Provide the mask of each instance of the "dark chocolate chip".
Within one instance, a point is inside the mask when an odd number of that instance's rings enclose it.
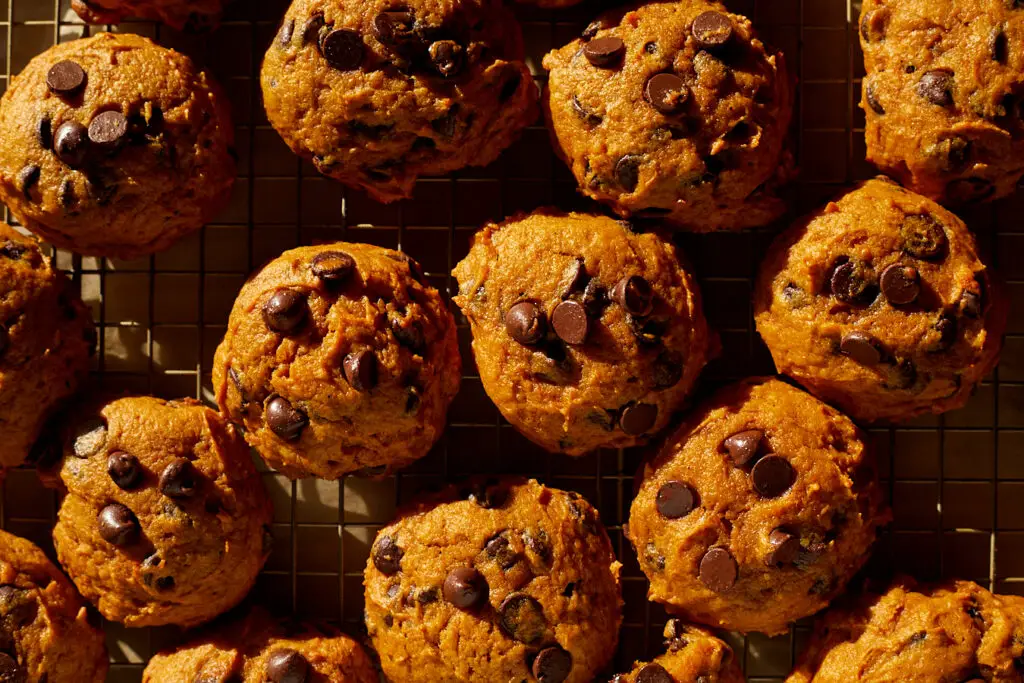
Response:
[[[650,41],[644,44],[644,51],[649,54],[656,54],[658,50],[657,43],[653,41]]]
[[[501,90],[499,93],[499,102],[503,103],[508,101],[519,89],[522,82],[522,75],[519,71],[515,71],[503,85]]]
[[[675,683],[676,679],[671,676],[665,668],[656,663],[648,663],[641,668],[635,679],[636,683]]]
[[[960,310],[963,315],[967,317],[976,319],[981,317],[983,309],[983,303],[981,295],[970,290],[965,290],[962,295],[960,301]]]
[[[934,329],[938,336],[937,341],[928,348],[929,352],[943,352],[948,350],[954,346],[957,340],[958,334],[958,325],[956,319],[948,314],[944,314],[935,322]]]
[[[52,66],[47,74],[46,82],[50,92],[66,97],[74,95],[84,87],[86,80],[86,74],[82,67],[73,61],[65,60]]]
[[[691,29],[695,39],[701,48],[711,50],[717,49],[727,45],[733,36],[733,23],[729,17],[719,12],[713,11],[707,11],[695,17]]]
[[[644,90],[644,96],[647,102],[658,111],[666,115],[671,115],[679,112],[689,97],[689,90],[680,77],[670,73],[659,73],[651,77],[646,83]]]
[[[797,536],[781,528],[777,528],[770,532],[768,539],[770,549],[765,557],[765,563],[769,566],[775,567],[794,563],[801,549],[800,541]]]
[[[864,13],[860,25],[860,32],[865,42],[869,43],[882,41],[886,36],[888,21],[890,16],[890,12],[887,7],[871,11]]]
[[[446,78],[456,76],[461,71],[464,60],[464,48],[453,40],[440,40],[431,44],[428,49],[428,55],[434,67],[438,73]]]
[[[397,573],[401,570],[401,561],[404,555],[404,551],[391,536],[385,535],[379,538],[373,550],[372,557],[373,563],[377,570],[386,575],[393,575]]]
[[[51,119],[48,115],[44,115],[38,121],[36,130],[37,140],[40,146],[45,150],[50,150],[53,142],[52,125]]]
[[[103,448],[107,439],[107,425],[101,418],[92,418],[79,425],[76,429],[73,450],[76,457],[83,458],[88,458],[100,452]]]
[[[587,283],[583,295],[583,304],[589,314],[595,318],[600,318],[603,311],[609,303],[608,292],[606,287],[595,278],[591,278]]]
[[[294,33],[295,25],[295,19],[291,19],[283,23],[278,34],[278,38],[279,44],[283,47],[287,47],[291,42]]]
[[[639,168],[643,158],[640,155],[630,154],[620,158],[616,164],[615,169],[615,176],[618,183],[626,192],[632,192],[636,190],[639,180]]]
[[[166,466],[159,478],[159,489],[165,496],[176,499],[189,499],[196,495],[198,486],[197,473],[190,460],[183,457],[177,457]]]
[[[402,317],[398,312],[392,312],[389,316],[390,329],[398,342],[415,354],[423,354],[427,346],[422,324],[417,320],[412,320]]]
[[[882,359],[882,352],[878,341],[868,334],[860,331],[852,331],[844,335],[840,343],[840,351],[856,362],[868,366],[877,365]]]
[[[998,27],[992,30],[990,38],[990,53],[993,60],[1002,64],[1006,64],[1008,59],[1009,47],[1007,36],[1003,27]]]
[[[929,70],[922,75],[917,86],[918,95],[933,105],[944,107],[952,105],[954,101],[953,93],[954,83],[954,76],[952,72],[947,70]]]
[[[737,433],[725,439],[723,443],[734,465],[738,467],[743,467],[747,465],[758,456],[765,433],[760,430],[752,429]]]
[[[559,281],[559,290],[563,299],[569,298],[573,294],[584,291],[589,281],[585,266],[585,262],[582,258],[576,257],[565,268]]]
[[[492,482],[476,487],[470,494],[468,498],[485,509],[497,509],[503,507],[508,500],[510,492],[507,486]]]
[[[365,349],[347,355],[343,361],[343,372],[346,380],[356,391],[367,392],[371,390],[377,385],[378,377],[378,365],[376,357],[372,351]]]
[[[142,478],[142,468],[137,458],[130,454],[123,452],[114,452],[108,457],[107,468],[108,474],[116,485],[123,490],[131,490],[138,486]]]
[[[63,163],[72,168],[79,168],[84,162],[88,152],[88,130],[81,124],[74,121],[69,121],[64,123],[58,128],[54,137],[54,153]]]
[[[655,389],[665,389],[676,385],[682,379],[684,367],[684,360],[682,354],[675,351],[667,350],[661,352],[655,361],[652,376]]]
[[[280,396],[275,396],[268,401],[265,411],[265,420],[267,425],[277,436],[286,441],[296,441],[300,439],[302,433],[309,423],[309,419],[304,412],[293,407],[288,400]]]
[[[656,405],[645,403],[629,403],[622,408],[620,420],[620,425],[623,431],[629,435],[639,435],[644,433],[651,429],[657,420],[658,410]]]
[[[589,331],[589,319],[585,307],[580,303],[572,300],[559,303],[552,312],[551,323],[555,333],[560,339],[569,344],[580,345],[585,342]]]
[[[266,667],[266,677],[270,683],[306,683],[310,673],[310,665],[303,655],[292,649],[278,649],[271,653],[267,660]]]
[[[325,20],[322,13],[316,13],[304,25],[302,31],[302,40],[304,45],[312,43],[319,44],[319,36],[321,31],[325,26]]]
[[[116,151],[124,144],[128,136],[128,119],[119,111],[106,111],[93,118],[88,127],[88,134],[90,142],[98,148],[109,153]]]
[[[612,289],[612,298],[630,314],[639,317],[646,317],[651,313],[653,306],[654,292],[647,280],[639,276],[634,275],[622,278]]]
[[[509,540],[502,535],[498,535],[489,540],[485,546],[485,551],[489,558],[493,558],[501,569],[506,570],[510,568],[517,562],[518,558],[517,554],[512,550]]]
[[[584,55],[591,64],[598,67],[607,67],[616,65],[620,62],[626,51],[625,43],[618,37],[605,37],[592,40],[585,45],[583,49]]]
[[[98,205],[103,206],[107,205],[117,193],[117,186],[104,177],[94,174],[86,178],[86,188],[88,196],[94,200]]]
[[[338,251],[327,251],[317,254],[311,262],[310,269],[313,275],[328,286],[340,286],[349,280],[355,270],[356,264],[354,258],[349,254]]]
[[[110,544],[119,547],[127,546],[137,541],[140,533],[139,523],[133,512],[124,505],[117,503],[111,503],[104,507],[98,515],[98,530],[101,537]]]
[[[667,519],[676,519],[686,516],[699,505],[699,497],[697,493],[689,484],[679,481],[669,481],[660,487],[656,496],[656,506],[660,514]]]
[[[508,334],[519,343],[526,345],[535,344],[544,338],[547,331],[547,322],[545,312],[536,304],[529,301],[522,301],[511,307],[505,317],[505,324]]]
[[[328,64],[339,71],[350,71],[359,68],[363,59],[365,48],[362,38],[357,32],[349,29],[337,29],[331,31],[324,36],[320,42],[320,49]]]
[[[568,677],[572,670],[572,657],[570,653],[558,646],[552,646],[541,650],[533,661],[532,672],[538,683],[563,683]]]
[[[591,111],[582,104],[576,95],[573,95],[571,102],[575,113],[581,120],[589,126],[595,126],[601,123],[603,119],[601,116]]]
[[[873,81],[865,80],[865,98],[869,106],[877,115],[885,115],[885,109],[878,99]]]
[[[436,603],[440,599],[441,591],[438,587],[435,586],[422,589],[416,592],[415,598],[418,603],[424,605]]]
[[[591,23],[587,25],[581,34],[581,36],[584,41],[588,41],[594,38],[599,31],[608,28],[605,19],[601,18],[591,22]]]
[[[453,570],[448,574],[443,585],[443,593],[445,600],[459,609],[468,610],[476,607],[487,600],[489,592],[487,581],[478,570],[468,567],[461,567]]]
[[[920,292],[920,275],[916,268],[903,264],[892,264],[883,270],[880,279],[880,287],[883,294],[892,305],[906,305],[912,303],[917,299]]]
[[[767,498],[775,498],[786,492],[793,484],[795,480],[795,472],[791,464],[783,457],[776,455],[768,455],[758,460],[751,471],[751,478],[755,491],[761,496]]]
[[[550,565],[553,559],[553,550],[547,533],[542,529],[535,532],[528,530],[522,531],[522,539],[527,548],[535,554],[545,565]]]
[[[503,600],[498,609],[499,624],[503,631],[513,639],[528,645],[535,644],[544,638],[548,630],[547,622],[541,605],[536,599],[524,593],[518,592],[509,595]]]
[[[413,32],[414,22],[413,16],[410,12],[401,10],[392,10],[377,14],[373,21],[373,32],[375,36],[382,44],[392,47],[413,40],[415,36]]]
[[[997,189],[988,179],[973,177],[954,179],[947,184],[946,193],[951,202],[958,204],[966,204],[982,202],[992,197]]]
[[[37,165],[32,164],[24,167],[18,174],[19,187],[26,199],[31,199],[30,193],[31,189],[37,185],[41,175],[41,168]]]
[[[308,306],[306,298],[302,293],[291,289],[283,289],[275,292],[264,305],[262,313],[265,324],[272,331],[283,334],[290,334],[299,328],[306,320],[308,313]]]
[[[903,249],[907,254],[923,259],[931,259],[941,256],[945,252],[948,240],[943,225],[935,218],[929,214],[913,214],[905,217],[900,228],[900,232],[903,243]]]
[[[702,583],[714,592],[724,592],[728,590],[735,584],[738,574],[738,567],[736,561],[727,549],[722,547],[713,547],[706,552],[699,563],[699,577]]]
[[[872,300],[877,292],[873,272],[869,265],[859,260],[846,260],[838,262],[833,268],[829,282],[832,295],[838,300],[850,304],[867,304]]]

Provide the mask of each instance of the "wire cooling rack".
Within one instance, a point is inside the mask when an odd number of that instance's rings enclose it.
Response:
[[[210,398],[211,357],[225,327],[232,300],[249,271],[288,248],[317,241],[362,241],[405,250],[420,261],[439,290],[453,292],[452,267],[466,253],[471,235],[483,222],[544,205],[587,209],[569,172],[554,157],[541,120],[493,165],[417,183],[414,199],[385,207],[322,177],[290,152],[263,118],[257,69],[287,4],[286,0],[237,0],[215,37],[182,34],[150,23],[124,23],[114,30],[141,33],[187,53],[216,72],[233,100],[239,156],[239,179],[230,207],[212,224],[163,254],[135,261],[104,260],[55,251],[59,266],[73,276],[101,329],[94,379],[108,387],[171,397]],[[620,529],[627,516],[639,452],[608,451],[577,459],[544,454],[505,423],[485,395],[470,354],[468,327],[460,318],[459,336],[465,364],[462,388],[451,409],[448,430],[429,456],[389,480],[291,481],[260,467],[275,504],[275,550],[255,588],[259,599],[282,611],[337,620],[353,633],[361,632],[363,567],[374,532],[391,518],[397,504],[427,485],[462,474],[504,472],[535,476],[550,484],[579,491],[598,507],[624,565],[625,618],[616,670],[659,652],[664,611],[646,601],[646,582]],[[1013,308],[1002,364],[963,410],[873,433],[882,475],[897,519],[878,545],[873,562],[881,571],[903,570],[923,579],[962,576],[1001,592],[1024,593],[1024,316],[1024,195],[964,215],[976,232],[983,250],[1007,280]],[[817,206],[847,183],[875,174],[864,160],[863,115],[857,107],[863,70],[856,32],[859,3],[848,0],[734,0],[729,8],[752,17],[766,40],[783,50],[800,81],[794,134],[802,174],[793,215]],[[721,335],[724,353],[704,374],[705,391],[732,378],[773,372],[770,356],[755,333],[749,303],[752,277],[773,229],[750,233],[679,237],[702,282],[709,320]],[[4,85],[35,55],[52,45],[103,29],[84,27],[65,0],[0,0],[0,69]],[[50,553],[56,501],[30,470],[17,470],[5,480],[0,517],[3,527],[38,543]],[[519,6],[530,62],[538,82],[542,82],[541,55],[573,38],[601,8],[599,0],[585,0],[582,6],[555,12]],[[137,682],[150,654],[181,639],[176,628],[131,630],[107,623],[112,683]],[[804,623],[784,637],[731,637],[750,681],[782,681],[808,633]]]

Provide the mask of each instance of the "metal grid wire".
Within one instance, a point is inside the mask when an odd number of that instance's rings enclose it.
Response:
[[[248,271],[287,248],[316,241],[363,241],[406,250],[419,260],[438,289],[452,292],[451,268],[465,254],[473,231],[487,220],[553,203],[565,208],[586,207],[569,172],[555,158],[540,120],[492,166],[419,182],[412,200],[385,207],[322,177],[292,155],[264,120],[256,71],[288,2],[284,0],[237,0],[215,37],[183,35],[149,23],[125,23],[115,30],[141,33],[190,54],[217,74],[233,100],[239,156],[239,179],[231,206],[215,222],[162,255],[126,262],[55,253],[59,265],[77,281],[101,329],[94,379],[106,386],[166,396],[210,397],[209,370],[234,297]],[[338,620],[355,634],[362,628],[362,569],[375,531],[390,519],[397,505],[423,487],[451,476],[488,471],[527,474],[586,495],[598,508],[624,564],[625,620],[616,670],[657,653],[665,614],[646,600],[646,582],[622,533],[640,452],[608,451],[577,459],[545,455],[506,424],[485,395],[471,358],[466,322],[460,319],[459,337],[466,363],[462,389],[451,410],[449,429],[431,454],[398,476],[384,480],[290,481],[263,468],[263,477],[275,503],[276,548],[256,587],[259,599],[286,612]],[[1024,592],[1024,317],[1013,315],[1001,366],[962,410],[939,417],[924,417],[900,428],[874,431],[882,473],[897,519],[879,545],[873,564],[930,579],[942,576],[973,579],[999,592]],[[795,214],[820,204],[844,185],[875,174],[864,159],[863,116],[857,107],[862,67],[856,32],[859,3],[852,0],[734,0],[729,7],[753,18],[764,38],[784,51],[800,79],[795,140],[802,172]],[[721,335],[725,354],[705,372],[705,388],[746,375],[772,372],[771,358],[755,333],[749,304],[752,277],[773,230],[750,233],[679,237],[703,284],[709,320]],[[0,0],[0,67],[4,85],[34,56],[54,43],[98,31],[82,25],[65,0]],[[1015,312],[1024,306],[1024,233],[1015,218],[1024,212],[1024,197],[1015,197],[966,215],[984,249],[1008,281]],[[52,554],[50,534],[57,502],[29,470],[11,472],[3,487],[2,527],[34,540]],[[542,82],[541,55],[571,39],[599,11],[598,0],[587,0],[581,7],[552,12],[518,7],[534,74]],[[805,623],[786,636],[771,639],[756,634],[732,638],[750,681],[782,681],[808,632]],[[175,629],[132,630],[107,624],[114,683],[138,682],[149,655],[181,638]]]

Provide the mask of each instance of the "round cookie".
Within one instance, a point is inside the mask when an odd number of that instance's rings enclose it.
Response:
[[[64,458],[57,474],[65,493],[52,536],[60,562],[83,595],[96,605],[105,618],[133,627],[173,624],[189,627],[206,622],[242,601],[270,552],[271,505],[245,443],[238,431],[212,410],[191,399],[169,402],[149,397],[130,397],[113,401],[74,415],[61,436]]]
[[[862,432],[846,417],[802,391],[773,378],[752,378],[725,388],[691,414],[654,460],[645,465],[638,491],[632,503],[627,533],[638,554],[640,566],[650,581],[649,598],[694,621],[729,630],[777,635],[786,631],[789,623],[819,611],[838,595],[867,558],[879,526],[889,520]]]
[[[15,683],[46,681],[50,683],[102,683],[106,677],[108,666],[104,635],[91,617],[88,608],[59,569],[51,563],[40,549],[24,539],[0,530],[0,681]]]
[[[973,583],[958,581],[939,586],[920,587],[907,578],[896,583],[883,595],[868,594],[829,611],[818,621],[809,643],[786,683],[846,683],[853,680],[862,683],[932,683],[939,681],[974,683],[1019,683],[1024,675],[1024,597],[995,595]]]
[[[475,481],[461,490],[453,487],[433,498],[419,502],[378,533],[365,572],[365,622],[388,679],[405,683],[512,681],[532,683],[590,683],[607,664],[615,651],[621,619],[620,568],[596,511],[578,494],[548,488],[535,481]]]
[[[133,258],[165,249],[183,236],[203,226],[228,200],[235,177],[233,134],[227,100],[209,74],[197,68],[188,57],[137,35],[104,33],[88,38],[59,44],[33,58],[0,99],[0,198],[24,226],[57,246],[90,255]]]
[[[484,388],[507,420],[533,441],[551,451],[579,456],[598,448],[623,448],[642,444],[665,426],[687,397],[714,344],[702,312],[697,282],[681,265],[673,244],[655,233],[635,234],[629,225],[601,216],[541,211],[484,227],[474,238],[469,254],[453,271],[459,282],[459,295],[454,297],[471,325],[476,363]]]
[[[377,201],[388,202],[411,196],[418,176],[441,175],[470,165],[483,166],[493,161],[536,116],[537,89],[523,60],[522,33],[513,15],[496,0],[415,0],[399,3],[383,0],[344,4],[338,0],[295,0],[287,11],[280,30],[263,63],[261,79],[267,118],[295,153],[310,159],[321,173],[366,192]]]
[[[22,235],[6,224],[0,223],[0,433],[4,434],[0,448],[0,468],[12,468],[40,456],[32,448],[47,419],[78,387],[86,377],[97,339],[90,315],[72,284],[41,251],[37,242]]]
[[[706,630],[687,625],[678,619],[669,619],[664,630],[666,652],[649,663],[637,663],[629,674],[619,674],[612,678],[611,683],[745,683],[745,679],[729,646]]]
[[[116,24],[127,18],[133,18],[160,21],[178,30],[195,31],[203,31],[215,28],[219,23],[223,7],[228,0],[71,0],[71,7],[86,22],[92,24]]]
[[[867,159],[914,191],[946,204],[959,205],[989,200],[1012,193],[1024,174],[1024,4],[1013,0],[863,0],[860,29],[865,65],[862,106],[866,116],[866,139]]]
[[[143,683],[194,683],[230,681],[237,683],[378,683],[379,678],[369,657],[357,642],[327,623],[302,623],[290,620],[277,620],[257,606],[244,615],[210,627],[187,643],[170,652],[159,653],[150,660],[143,675]]]
[[[244,426],[247,440],[269,464],[291,478],[313,476],[332,480],[358,470],[378,475],[404,466],[425,455],[443,432],[447,409],[459,387],[461,366],[454,320],[439,292],[427,283],[418,264],[403,253],[365,244],[339,243],[288,250],[249,279],[236,299],[224,338],[215,355],[213,381],[219,406],[231,420]]]
[[[675,2],[655,2],[607,13],[591,24],[580,38],[546,55],[542,64],[550,73],[544,101],[554,146],[569,166],[583,194],[607,204],[623,216],[657,217],[689,230],[704,231],[747,228],[766,224],[781,215],[785,207],[774,191],[792,175],[792,159],[784,144],[792,114],[792,84],[782,55],[758,40],[748,18],[727,12],[721,3],[702,0],[679,0]]]
[[[871,180],[797,224],[777,238],[762,265],[755,293],[755,320],[780,372],[791,376],[823,400],[832,403],[858,421],[904,420],[926,412],[940,413],[964,405],[978,383],[997,365],[1008,310],[990,271],[979,258],[972,234],[960,219],[933,202],[883,179]]]

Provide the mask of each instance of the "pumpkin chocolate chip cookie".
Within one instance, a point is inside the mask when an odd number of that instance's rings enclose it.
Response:
[[[843,591],[847,582],[866,560],[879,526],[889,520],[862,432],[847,418],[808,394],[777,379],[749,379],[722,390],[692,414],[655,459],[644,467],[642,481],[631,508],[627,534],[638,553],[640,566],[650,581],[649,598],[692,620],[724,629],[775,635],[786,631],[790,622],[817,612]]]
[[[378,683],[379,677],[370,659],[358,643],[332,626],[321,622],[311,623],[274,619],[263,609],[256,607],[244,615],[214,624],[192,640],[173,651],[157,654],[148,664],[143,675],[143,683],[335,683]]]
[[[469,254],[453,271],[459,282],[459,295],[454,298],[471,324],[476,362],[485,390],[506,418],[526,436],[550,451],[579,455],[598,449],[639,445],[666,426],[687,397],[714,344],[704,318],[696,281],[681,265],[673,244],[655,233],[634,233],[628,225],[602,216],[542,211],[483,228],[474,238]]]
[[[43,451],[31,450],[48,417],[76,390],[87,374],[96,339],[90,315],[73,286],[41,251],[37,242],[0,223],[0,433],[4,434],[0,448],[0,468],[16,467],[27,459],[36,461]]]
[[[958,581],[940,586],[918,586],[910,579],[896,582],[884,595],[867,594],[831,610],[818,620],[811,640],[786,683],[890,683],[933,683],[940,681],[971,683],[1019,683],[1024,675],[1024,597],[995,595],[973,583]]]
[[[866,71],[861,105],[866,115],[866,136],[867,159],[914,191],[946,204],[957,205],[993,199],[1012,193],[1024,174],[1024,4],[1013,0],[863,0],[860,29]]]
[[[703,0],[681,0],[673,2],[654,2],[605,14],[587,28],[582,37],[546,55],[543,64],[551,72],[544,98],[553,141],[574,174],[583,194],[608,204],[622,216],[655,216],[692,231],[747,228],[765,224],[781,215],[785,207],[773,191],[789,178],[792,162],[784,146],[792,113],[792,87],[782,54],[770,50],[756,36],[748,19],[728,12],[720,3]]]
[[[994,368],[998,359],[1008,310],[990,272],[979,258],[973,236],[961,220],[932,201],[885,180],[871,180],[802,221],[776,239],[763,264],[755,293],[755,315],[758,331],[770,349],[779,371],[794,378],[823,400],[834,404],[855,419],[866,421],[899,421],[927,412],[940,413],[963,405],[979,382]]]
[[[745,679],[738,665],[732,649],[724,642],[703,629],[688,625],[678,619],[670,619],[664,629],[666,652],[649,663],[638,663],[629,674],[619,674],[612,678],[611,683],[745,683]]]
[[[127,18],[134,18],[160,21],[176,29],[196,32],[214,29],[219,22],[223,7],[228,0],[71,0],[71,7],[86,22],[92,24],[116,24]]]
[[[411,196],[417,176],[444,174],[470,165],[483,166],[494,160],[536,116],[536,88],[523,58],[522,36],[516,19],[496,0],[371,0],[359,3],[343,3],[338,0],[294,0],[276,38],[267,52],[260,77],[268,120],[294,152],[310,159],[321,173],[366,192],[383,203]]]
[[[49,561],[41,550],[28,541],[0,530],[0,681],[15,683],[35,682],[64,683],[103,683],[108,669],[104,634],[93,621],[87,607],[65,576]]]
[[[174,624],[187,627],[206,622],[239,603],[251,587],[270,550],[271,506],[244,441],[234,427],[213,411],[192,400],[169,402],[147,397],[119,399],[73,415],[61,435],[64,458],[56,474],[65,493],[53,534],[59,560],[84,596],[95,604],[105,618],[134,627]]]
[[[134,34],[104,34],[57,45],[32,59],[0,100],[0,197],[22,224],[52,244],[90,255],[132,258],[165,249],[183,236],[201,227],[227,202],[234,180],[233,133],[227,101],[208,73],[197,68],[188,57]]]
[[[619,568],[608,537],[594,509],[578,494],[548,488],[535,481],[475,481],[462,488],[455,487],[413,506],[378,534],[365,570],[366,624],[388,679],[403,683],[506,681],[546,683],[590,683],[609,662],[615,650],[621,618]]]
[[[334,479],[361,469],[379,475],[425,456],[443,431],[447,409],[459,387],[461,367],[454,320],[437,290],[428,285],[418,264],[400,252],[363,244],[338,243],[290,250],[270,263],[248,281],[236,299],[224,338],[216,353],[212,376],[218,403],[229,418],[245,427],[247,441],[274,467],[291,478],[311,476]]]

